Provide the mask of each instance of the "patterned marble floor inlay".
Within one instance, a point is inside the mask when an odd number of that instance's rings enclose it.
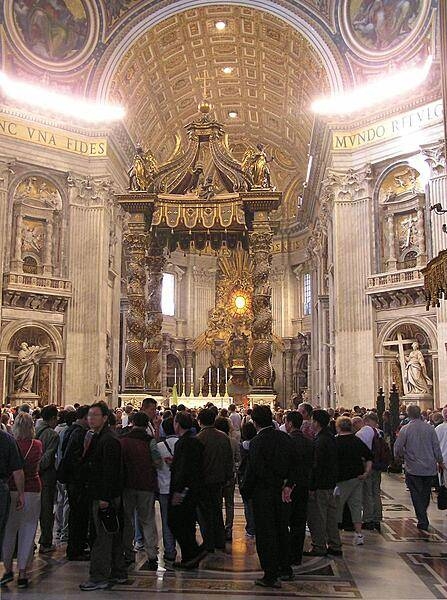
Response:
[[[382,524],[382,535],[387,541],[398,542],[419,542],[444,543],[447,541],[447,537],[440,532],[430,527],[430,533],[421,532],[417,527],[417,521],[415,518],[405,517],[403,518],[386,518]]]
[[[430,590],[436,598],[447,598],[447,554],[442,553],[438,555],[426,553],[401,553],[400,555],[408,565],[418,576]]]

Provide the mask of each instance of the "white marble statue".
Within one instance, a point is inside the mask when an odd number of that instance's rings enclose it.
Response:
[[[425,395],[430,394],[430,389],[433,384],[427,374],[425,360],[417,342],[412,343],[412,350],[407,357],[405,355],[405,377],[408,388],[410,394],[419,395]]]
[[[20,350],[18,354],[18,363],[14,370],[14,389],[15,393],[31,393],[36,366],[42,357],[48,350],[50,346],[29,346],[27,342],[22,342],[20,346]]]

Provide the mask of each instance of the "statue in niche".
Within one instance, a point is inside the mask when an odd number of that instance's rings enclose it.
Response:
[[[245,174],[250,180],[254,187],[265,188],[272,189],[270,171],[268,164],[274,160],[273,156],[268,160],[264,144],[258,143],[256,149],[248,148],[245,153],[242,162],[242,168]]]
[[[405,355],[405,378],[408,388],[410,394],[421,395],[425,395],[430,394],[430,388],[434,385],[428,376],[424,356],[420,350],[418,342],[414,342],[412,345],[412,350],[407,357]]]
[[[45,353],[49,350],[49,346],[29,346],[27,342],[22,342],[20,345],[20,350],[18,354],[18,363],[14,370],[14,393],[31,393],[36,366]]]
[[[401,221],[401,235],[400,248],[403,249],[416,245],[417,231],[417,226],[416,228],[417,220],[416,216],[409,215],[407,218]]]
[[[132,166],[128,171],[129,181],[129,189],[133,191],[147,191],[153,181],[158,169],[155,158],[152,153],[148,150],[144,152],[142,146],[138,145],[134,156]]]

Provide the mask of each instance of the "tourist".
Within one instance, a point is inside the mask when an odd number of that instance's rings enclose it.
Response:
[[[157,401],[151,397],[147,397],[142,401],[141,411],[145,413],[149,417],[148,430],[148,434],[152,436],[157,442],[159,438],[159,426],[161,422],[161,418],[157,411]]]
[[[364,425],[356,434],[365,444],[371,450],[373,457],[372,469],[369,475],[363,480],[363,529],[380,531],[383,514],[381,495],[381,478],[382,472],[387,470],[391,458],[388,445],[383,437],[383,433],[378,428],[378,415],[374,412],[369,412],[364,415]]]
[[[22,411],[15,420],[13,427],[13,433],[23,459],[24,483],[24,500],[22,510],[17,510],[20,494],[17,490],[14,476],[10,478],[9,483],[11,502],[8,519],[6,526],[2,550],[2,556],[5,572],[0,584],[4,585],[13,580],[14,576],[12,567],[14,551],[17,543],[17,567],[19,572],[17,584],[19,588],[28,588],[27,570],[33,557],[33,547],[40,513],[41,495],[41,484],[39,474],[39,465],[42,455],[42,445],[40,441],[35,439],[35,432],[33,420],[30,414]]]
[[[242,418],[236,409],[236,404],[230,404],[228,408],[229,412],[229,417],[233,426],[233,430],[232,437],[234,437],[238,443],[240,443],[241,437],[241,428]]]
[[[187,412],[177,411],[174,421],[174,431],[180,437],[175,446],[173,459],[171,465],[170,502],[168,512],[168,524],[181,549],[181,561],[175,562],[173,566],[180,569],[195,569],[206,554],[206,549],[199,547],[196,538],[196,513],[199,496],[203,495],[203,461],[204,445],[191,433],[192,423],[191,417]]]
[[[302,556],[304,544],[307,514],[308,495],[310,478],[314,455],[314,442],[304,435],[301,429],[303,418],[301,412],[294,410],[287,413],[285,422],[286,430],[293,442],[293,449],[294,459],[297,466],[296,479],[295,486],[292,492],[289,521],[290,533],[290,561],[292,565],[300,565],[302,561]]]
[[[41,493],[40,534],[39,544],[40,544],[39,552],[45,554],[55,550],[53,543],[54,509],[54,505],[57,479],[56,474],[56,454],[59,442],[59,438],[57,434],[54,430],[57,424],[58,418],[58,408],[54,405],[43,406],[41,413],[41,421],[40,425],[36,427],[36,439],[40,440],[42,444],[43,454],[40,463],[40,476],[42,487]]]
[[[305,402],[298,405],[298,410],[301,414],[303,418],[303,423],[301,429],[304,435],[310,439],[314,439],[315,435],[314,430],[312,426],[312,420],[313,408],[311,404]]]
[[[158,451],[162,459],[162,463],[158,470],[158,485],[160,509],[162,524],[162,530],[164,553],[163,558],[166,564],[170,565],[174,563],[176,558],[176,541],[169,527],[168,516],[170,493],[171,470],[170,467],[173,459],[175,446],[179,437],[175,434],[174,425],[174,418],[168,417],[163,422],[163,430],[165,435],[165,439],[157,444]]]
[[[135,513],[143,534],[144,546],[147,555],[146,570],[157,571],[158,565],[157,555],[158,549],[158,537],[155,519],[155,493],[157,489],[157,468],[161,467],[162,461],[156,442],[147,432],[149,420],[147,414],[138,411],[133,418],[133,427],[131,431],[120,438],[124,471],[124,484],[123,497],[124,519],[123,544],[125,558],[128,565],[135,561],[133,548]]]
[[[121,426],[124,430],[128,425],[129,417],[132,413],[134,409],[132,404],[127,404],[125,407],[121,417]]]
[[[444,407],[441,412],[444,421],[435,428],[436,434],[438,438],[443,458],[444,465],[447,465],[447,407]],[[446,473],[444,469],[443,475],[446,482],[447,482]]]
[[[229,437],[222,432],[217,430],[215,426],[216,411],[212,407],[203,409],[199,412],[198,419],[201,429],[196,438],[204,445],[203,462],[203,490],[199,500],[199,510],[198,515],[205,548],[209,552],[225,549],[225,531],[222,513],[222,501],[223,487],[234,475],[233,454]]]
[[[241,457],[238,472],[238,482],[240,490],[243,487],[247,468],[250,443],[257,433],[253,422],[249,421],[242,424],[241,433],[240,455]],[[253,539],[255,536],[255,525],[253,511],[253,499],[242,496],[243,501],[245,521],[246,521],[245,528],[246,535],[249,539]]]
[[[91,549],[90,575],[89,580],[79,586],[82,591],[90,591],[98,589],[106,589],[113,585],[127,582],[127,575],[122,542],[122,529],[118,514],[121,506],[122,480],[121,446],[116,434],[112,432],[108,424],[109,416],[109,410],[105,402],[99,402],[91,405],[88,414],[88,423],[93,435],[86,435],[84,439],[84,452],[82,462],[82,466],[91,503],[92,524],[95,534],[93,545]]]
[[[403,458],[405,462],[405,480],[410,493],[417,520],[417,528],[424,532],[428,532],[429,522],[427,511],[430,501],[430,495],[433,478],[437,473],[437,467],[444,469],[443,457],[436,431],[431,425],[421,419],[421,408],[416,405],[408,405],[407,412],[409,422],[401,428],[394,444],[394,454],[396,459]]]
[[[362,531],[362,505],[363,483],[371,473],[373,456],[371,451],[353,431],[351,418],[342,416],[336,421],[337,435],[335,439],[337,448],[338,474],[335,493],[338,498],[338,523],[342,523],[344,506],[348,503],[355,532],[354,537],[354,545],[364,545],[364,538]]]
[[[69,505],[66,487],[65,483],[57,481],[56,490],[56,508],[55,512],[56,538],[61,542],[68,542],[68,529]],[[76,413],[73,406],[69,405],[59,412],[58,424],[54,431],[59,435],[59,440],[55,464],[57,470],[62,457],[62,448],[66,434],[76,419]]]
[[[315,434],[315,443],[314,458],[309,489],[308,516],[308,524],[311,535],[312,547],[310,551],[304,551],[302,555],[311,556],[324,556],[329,553],[333,555],[340,555],[342,551],[337,519],[337,505],[334,493],[337,480],[337,448],[335,439],[328,427],[330,420],[329,414],[325,410],[315,409],[312,415],[312,424]]]
[[[87,404],[76,409],[76,421],[67,429],[62,446],[62,457],[58,469],[58,477],[64,480],[66,485],[69,505],[68,526],[68,540],[66,552],[67,559],[71,561],[86,561],[90,559],[90,555],[86,552],[88,539],[90,505],[86,485],[81,468],[84,449],[84,440],[89,426],[87,417],[90,408]]]
[[[215,424],[216,429],[223,432],[229,437],[232,451],[233,461],[233,475],[231,479],[224,484],[223,491],[223,498],[225,505],[225,520],[224,524],[225,530],[225,541],[232,541],[234,517],[234,497],[236,481],[236,475],[239,467],[240,459],[240,444],[231,434],[232,423],[229,418],[217,417]]]
[[[287,500],[290,501],[290,491],[295,482],[293,475],[295,469],[292,442],[288,435],[275,429],[272,420],[272,413],[268,405],[254,406],[252,417],[257,434],[250,443],[247,468],[241,492],[244,499],[253,499],[253,508],[256,531],[256,548],[264,575],[261,579],[256,580],[256,585],[269,588],[281,588],[280,579],[291,581],[294,577],[289,558],[288,523],[288,511],[283,499],[283,488],[286,481],[289,490]]]
[[[23,460],[16,442],[13,436],[6,432],[0,429],[0,549],[2,548],[5,528],[9,515],[10,509],[19,511],[23,509],[24,505],[24,481]],[[7,481],[12,477],[17,490],[17,497],[15,506],[11,504],[10,488]]]

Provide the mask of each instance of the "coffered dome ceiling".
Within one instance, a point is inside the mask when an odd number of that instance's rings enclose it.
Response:
[[[167,160],[179,140],[175,134],[184,135],[183,126],[198,116],[197,106],[203,95],[203,75],[207,76],[208,96],[213,103],[216,117],[225,126],[234,156],[240,159],[247,145],[263,141],[275,160],[271,168],[274,184],[285,193],[284,203],[278,214],[284,225],[293,223],[296,216],[297,198],[307,171],[307,153],[314,119],[309,107],[314,98],[329,91],[329,81],[316,52],[308,41],[288,24],[266,12],[237,6],[210,6],[179,13],[158,24],[139,37],[119,62],[109,86],[109,98],[124,105],[127,111],[126,124],[134,142],[140,142],[152,151],[159,161]],[[226,28],[220,31],[215,26],[217,21],[226,22]],[[224,67],[231,67],[231,73],[223,72]],[[230,112],[238,113],[236,118],[229,117]]]

